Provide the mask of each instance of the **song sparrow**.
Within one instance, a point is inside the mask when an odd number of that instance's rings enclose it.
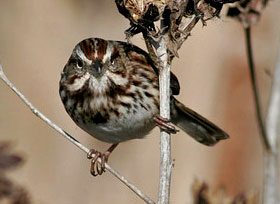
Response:
[[[94,137],[105,142],[114,144],[103,154],[95,150],[91,151],[97,155],[92,160],[91,174],[96,175],[101,174],[104,170],[104,164],[108,159],[109,155],[117,145],[118,143],[132,139],[142,138],[146,135],[158,124],[162,128],[174,132],[175,129],[162,118],[158,117],[159,113],[159,85],[158,70],[154,65],[150,57],[145,51],[134,45],[118,41],[110,41],[97,38],[92,38],[81,41],[75,48],[61,75],[60,86],[59,92],[61,99],[67,112],[78,126]],[[177,79],[175,75],[171,74],[171,122],[179,127],[200,143],[207,145],[213,145],[222,139],[228,138],[227,134],[217,126],[176,100],[173,95],[178,95],[180,87]],[[99,157],[103,160],[100,168],[96,162]]]

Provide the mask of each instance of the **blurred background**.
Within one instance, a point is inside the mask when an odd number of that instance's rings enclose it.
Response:
[[[206,117],[227,131],[231,138],[213,147],[206,147],[196,142],[182,132],[172,136],[172,158],[176,161],[172,176],[171,203],[191,203],[191,186],[195,179],[208,182],[213,188],[222,187],[232,196],[242,192],[262,192],[262,150],[255,118],[255,112],[246,56],[243,30],[240,24],[233,20],[225,17],[224,11],[220,19],[210,20],[204,28],[200,22],[179,52],[180,58],[174,60],[172,69],[181,83],[181,94],[177,97],[188,106]],[[40,111],[88,147],[104,151],[109,145],[96,140],[78,128],[67,114],[60,100],[58,89],[60,74],[74,47],[80,41],[89,37],[99,37],[112,40],[124,40],[124,30],[128,28],[129,22],[118,13],[114,1],[105,0],[101,1],[89,0],[60,0],[56,1],[32,0],[26,1],[16,0],[10,1],[0,0],[0,60],[7,76]],[[15,182],[21,184],[30,192],[33,203],[59,203],[63,204],[86,203],[144,203],[138,197],[109,173],[93,178],[89,172],[90,163],[85,154],[32,114],[20,100],[5,84],[0,81],[0,141],[11,141],[15,149],[24,155],[26,162],[21,168],[9,174]],[[159,131],[156,127],[145,139],[126,142],[119,145],[110,158],[109,163],[156,201],[159,172]],[[265,11],[258,26],[253,27],[253,45],[262,105],[265,112],[269,99],[271,82],[280,36],[279,12],[280,6],[279,1],[271,1]],[[132,39],[133,43],[144,48],[143,40],[140,35]]]

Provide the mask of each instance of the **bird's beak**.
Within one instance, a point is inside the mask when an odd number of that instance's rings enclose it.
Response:
[[[88,67],[88,72],[93,75],[97,78],[100,78],[104,73],[104,67],[102,62],[99,61],[101,60],[96,59],[92,65]]]

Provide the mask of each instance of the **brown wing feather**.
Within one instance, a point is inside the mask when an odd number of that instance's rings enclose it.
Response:
[[[171,112],[172,110],[171,117],[171,121],[192,137],[199,142],[209,146],[216,144],[220,140],[230,138],[225,132],[208,120],[192,110],[186,107],[172,96],[171,101]],[[131,55],[131,52],[135,52],[139,55],[143,55],[145,62],[141,62],[144,64],[149,64],[151,67],[158,76],[159,74],[159,70],[154,64],[148,53],[138,47],[128,43],[118,41],[123,46],[124,50],[127,55]],[[178,95],[180,91],[180,87],[179,82],[176,76],[171,72],[170,81],[170,87],[172,91],[172,95]]]
[[[145,58],[148,64],[151,65],[152,69],[154,70],[157,75],[159,75],[159,71],[157,67],[154,65],[153,61],[150,57],[148,53],[142,49],[134,45],[125,42],[117,41],[121,44],[122,44],[126,53],[132,52],[136,52],[138,54],[142,54]],[[172,95],[178,95],[180,91],[180,85],[178,80],[176,76],[171,72],[170,81],[170,87],[172,91]]]

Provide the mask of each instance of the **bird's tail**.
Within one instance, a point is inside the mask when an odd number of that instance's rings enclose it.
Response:
[[[211,146],[215,144],[220,141],[220,140],[229,138],[228,134],[222,130],[214,124],[208,120],[192,110],[188,108],[184,105],[174,98],[172,98],[172,99],[174,103],[172,105],[175,107],[171,107],[171,122],[178,126],[180,128],[185,132],[195,139],[197,141],[205,145]]]

